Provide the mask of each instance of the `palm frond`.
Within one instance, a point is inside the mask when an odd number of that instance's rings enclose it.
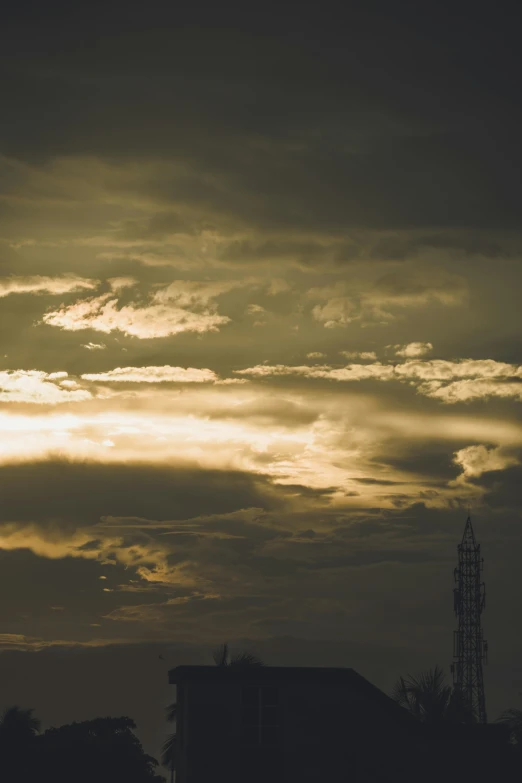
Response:
[[[443,670],[438,666],[416,676],[409,675],[405,678],[399,678],[392,692],[392,697],[418,719],[425,722],[438,723],[447,719],[452,697],[452,688],[446,684]]]
[[[397,681],[394,686],[391,693],[391,698],[399,704],[404,707],[408,708],[410,704],[408,696],[408,692],[406,686],[405,679],[401,676]]]
[[[235,666],[233,667],[246,666],[263,666],[262,660],[255,655],[247,651],[242,651],[234,655],[231,655],[228,643],[225,643],[215,650],[213,654],[213,660],[217,666],[226,667]]]
[[[177,735],[174,733],[169,735],[162,746],[162,752],[161,761],[162,765],[169,769],[175,769],[177,760]]]
[[[237,654],[232,657],[229,664],[231,666],[239,667],[244,666],[254,666],[256,667],[263,666],[263,662],[256,656],[246,651]]]
[[[213,660],[217,666],[227,666],[229,663],[229,648],[227,643],[223,643],[222,645],[213,652]]]
[[[505,724],[509,724],[511,726],[516,726],[518,725],[522,727],[522,709],[512,708],[503,712],[496,722]]]
[[[177,718],[177,710],[178,706],[176,702],[174,702],[166,707],[166,720],[169,722],[175,722]]]

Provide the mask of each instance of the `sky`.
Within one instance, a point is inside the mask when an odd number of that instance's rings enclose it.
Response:
[[[440,664],[448,674],[453,652],[453,568],[469,507],[483,552],[488,596],[484,627],[491,655],[485,677],[490,718],[522,702],[521,587],[522,351],[520,304],[522,233],[520,54],[514,16],[473,8],[472,17],[441,4],[356,2],[322,6],[135,3],[17,4],[5,16],[2,31],[0,165],[0,701],[35,708],[45,725],[110,713],[134,716],[148,750],[158,749],[169,664],[210,662],[211,649],[223,641],[252,650],[272,664],[352,666],[386,690],[399,675]]]

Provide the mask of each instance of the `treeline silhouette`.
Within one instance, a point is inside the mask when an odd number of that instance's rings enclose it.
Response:
[[[33,714],[33,710],[12,706],[5,711],[0,721],[0,780],[9,783],[26,783],[37,780],[51,781],[55,783],[94,783],[114,783],[121,780],[127,783],[164,783],[165,778],[156,773],[157,761],[145,753],[134,732],[135,724],[129,717],[101,718],[69,724],[56,728],[51,728],[40,734],[40,722]]]
[[[0,780],[12,783],[28,783],[38,779],[48,780],[54,783],[113,783],[120,780],[130,783],[165,783],[165,778],[157,772],[158,761],[144,752],[140,742],[134,733],[135,723],[130,717],[107,717],[68,724],[40,733],[40,723],[31,710],[14,706],[7,709],[0,719]],[[444,734],[446,727],[474,724],[475,718],[458,691],[446,683],[442,669],[437,666],[417,676],[399,677],[391,694],[392,698],[422,723]],[[505,725],[507,740],[502,754],[509,763],[508,769],[518,778],[522,772],[522,709],[509,709],[496,722]],[[166,720],[175,727],[164,743],[161,763],[169,770],[170,782],[174,780],[177,758],[176,722],[177,704],[172,702],[166,709]],[[216,666],[251,667],[263,666],[263,662],[252,653],[244,652],[232,655],[227,644],[223,644],[213,655]]]

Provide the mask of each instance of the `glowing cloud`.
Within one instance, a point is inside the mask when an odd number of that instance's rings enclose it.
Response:
[[[428,342],[413,342],[405,345],[397,345],[393,346],[395,350],[396,355],[405,358],[417,358],[425,355],[433,350],[433,345]]]
[[[119,307],[118,299],[111,293],[85,300],[81,300],[73,304],[48,313],[43,318],[44,323],[70,331],[91,329],[105,333],[116,331],[142,339],[160,338],[185,332],[194,332],[201,333],[214,331],[230,321],[229,317],[218,314],[215,297],[239,285],[233,282],[221,283],[199,283],[191,281],[177,281],[168,286],[155,292],[144,305],[133,303]]]
[[[85,348],[90,351],[100,350],[104,350],[106,349],[106,345],[105,344],[101,344],[90,342],[81,346]]]
[[[91,398],[91,393],[85,389],[78,388],[76,382],[72,381],[74,388],[69,388],[69,383],[65,380],[68,373],[54,373],[48,374],[44,372],[34,370],[30,371],[17,370],[0,372],[0,401],[7,402],[43,404],[56,404],[74,401],[83,401]]]
[[[0,279],[0,297],[5,297],[12,294],[24,294],[28,293],[39,294],[57,295],[74,292],[82,290],[93,290],[98,287],[100,281],[73,276],[54,277],[46,276],[12,276],[12,277]]]
[[[522,379],[522,367],[489,359],[479,360],[464,359],[459,361],[438,360],[420,361],[413,360],[394,365],[376,362],[371,364],[352,364],[339,368],[326,365],[302,366],[278,365],[260,365],[233,372],[255,378],[264,378],[276,376],[300,376],[312,379],[323,379],[341,382],[352,382],[365,380],[419,382],[417,390],[420,394],[438,399],[446,403],[456,403],[478,398],[497,397],[522,399],[522,384],[518,379]],[[508,378],[517,379],[509,382],[501,381]]]
[[[456,452],[454,456],[454,462],[461,467],[463,478],[479,478],[484,472],[499,471],[515,465],[519,464],[519,460],[512,455],[504,453],[501,447],[493,448],[489,449],[485,446],[481,444],[467,447]]]
[[[205,383],[217,381],[217,375],[210,369],[183,368],[166,365],[164,366],[132,367],[116,368],[104,373],[82,374],[82,379],[90,381],[144,383],[162,383],[166,382],[185,383]]]
[[[446,403],[468,402],[474,400],[496,398],[517,400],[522,402],[522,382],[500,382],[493,380],[487,380],[465,379],[467,380],[456,381],[443,386],[439,381],[431,381],[420,386],[419,391],[426,396],[434,398]]]

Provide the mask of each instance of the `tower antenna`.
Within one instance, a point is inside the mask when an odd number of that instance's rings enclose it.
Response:
[[[458,630],[454,632],[454,661],[452,668],[455,689],[460,692],[470,712],[470,720],[487,723],[483,675],[483,663],[487,663],[488,644],[483,637],[481,622],[481,615],[485,608],[485,584],[481,580],[484,562],[480,554],[480,545],[476,541],[469,512],[462,540],[458,547],[458,566],[454,572],[455,585],[454,592],[454,605],[455,613],[458,618]]]

